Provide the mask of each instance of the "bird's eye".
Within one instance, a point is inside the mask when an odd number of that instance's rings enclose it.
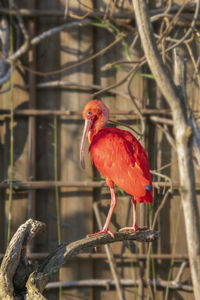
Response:
[[[91,115],[91,111],[89,111],[88,110],[87,115]]]

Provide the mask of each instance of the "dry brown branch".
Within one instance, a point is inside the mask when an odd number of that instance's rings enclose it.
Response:
[[[37,270],[30,274],[30,271],[25,252],[27,242],[37,234],[45,229],[45,224],[40,222],[30,219],[21,225],[11,240],[7,249],[0,268],[0,299],[14,300],[15,298],[14,293],[17,298],[17,291],[23,292],[26,299],[45,299],[41,294],[52,275],[56,273],[71,257],[90,248],[119,241],[132,240],[139,242],[152,242],[159,237],[159,232],[145,229],[135,233],[128,231],[121,233],[115,233],[113,238],[108,234],[104,234],[83,239],[70,243],[60,245],[56,250],[47,257]]]
[[[137,71],[137,67],[136,67],[135,71],[132,73],[128,81],[127,87],[128,93],[132,101],[134,108],[136,112],[139,117],[141,124],[141,134],[140,132],[141,137],[144,135],[145,131],[145,125],[144,116],[141,111],[141,110],[137,104],[136,102],[136,98],[132,93],[132,82],[134,78]],[[140,67],[140,63],[138,66],[139,67]]]
[[[193,18],[192,17],[191,23],[189,28],[183,36],[182,38],[181,38],[177,41],[171,46],[166,50],[167,52],[172,50],[173,49],[177,47],[185,41],[186,41],[188,37],[189,37],[193,30],[193,29],[195,26],[198,19],[200,5],[200,1],[198,0],[196,2],[196,6]],[[177,13],[177,15],[179,15],[179,11],[180,13],[184,7],[184,6],[187,1],[185,1],[180,9]],[[174,17],[172,20],[173,21]]]
[[[38,44],[45,39],[64,30],[69,30],[75,27],[80,27],[85,26],[91,23],[91,20],[89,19],[85,19],[85,20],[69,23],[58,26],[50,29],[37,36],[30,41],[30,45],[33,46],[37,45]]]
[[[66,81],[48,81],[50,82],[39,83],[38,82],[37,87],[41,89],[50,88],[60,87],[67,88],[78,88],[83,90],[87,90],[89,89],[91,91],[98,90],[102,90],[103,88],[102,86],[95,84],[83,84],[74,82]],[[108,92],[108,93],[121,96],[124,98],[129,99],[129,98],[128,94],[118,91],[114,89],[110,89]]]
[[[181,13],[191,0],[186,0],[188,1],[185,1],[178,11],[173,18],[169,23],[165,30],[161,35],[159,38],[158,43],[164,38],[168,35],[173,28],[176,23],[178,18]]]
[[[156,211],[154,215],[154,218],[152,224],[152,229],[154,229],[156,224],[157,219],[160,212],[164,206],[168,197],[169,193],[173,192],[171,190],[171,189],[172,188],[168,189],[164,196],[162,201]]]
[[[125,37],[122,33],[121,35],[112,42],[107,46],[98,52],[93,55],[92,55],[80,62],[74,63],[74,64],[64,68],[57,70],[49,72],[42,72],[34,70],[31,69],[23,65],[23,68],[33,73],[41,76],[45,76],[58,74],[69,70],[84,64],[103,54],[109,50],[118,43]],[[72,27],[72,25],[75,26],[85,26],[91,23],[91,22],[86,19],[85,20],[78,22],[76,22],[59,26],[41,34],[41,35],[31,40],[31,45],[35,45],[39,43],[44,39],[48,37],[65,29],[68,29]]]
[[[0,85],[9,80],[11,74],[11,70],[10,65],[7,61],[7,58],[9,54],[10,43],[9,38],[9,24],[6,18],[2,18],[0,22],[0,36],[2,51],[2,57],[0,61]]]
[[[24,44],[15,52],[9,56],[7,60],[3,58],[0,62],[5,64],[6,63],[8,64],[16,62],[21,56],[27,52],[30,46],[35,46],[40,43],[45,39],[64,30],[68,30],[74,27],[78,27],[85,26],[91,23],[91,20],[87,19],[81,20],[83,21],[73,22],[68,24],[64,24],[50,29],[35,37],[31,40],[30,39],[25,27],[19,10],[15,7],[16,13],[16,15],[18,19],[19,25],[24,36]],[[34,73],[47,76],[46,75],[46,73],[44,74],[42,72],[38,72],[30,69],[24,66],[24,68],[25,68]],[[5,74],[2,78],[3,82],[5,82],[9,79],[10,75],[10,71],[7,75],[8,71],[5,78]],[[65,68],[64,70],[60,70],[53,72],[50,73],[52,74],[59,73],[65,71]],[[10,34],[7,34],[7,39],[9,35]],[[73,66],[71,66],[67,68],[71,68]]]
[[[172,127],[173,123],[172,119],[163,118],[156,116],[151,116],[148,118],[152,121],[156,123],[166,124],[167,125],[171,125]]]
[[[12,7],[15,9],[16,13],[17,21],[18,19],[19,26],[24,37],[24,42],[22,46],[14,53],[12,54],[8,57],[8,61],[11,63],[14,62],[21,56],[26,52],[28,51],[30,44],[30,37],[27,31],[24,23],[20,13],[19,10],[13,0],[12,3]]]
[[[162,126],[158,124],[156,124],[157,128],[159,128],[165,135],[167,140],[171,146],[175,151],[177,151],[174,139],[169,132],[168,128],[166,124],[163,126]]]
[[[15,4],[13,0],[12,2],[12,7],[15,8],[17,21],[18,19],[19,27],[24,37],[24,42],[22,46],[14,53],[12,53],[9,57],[10,43],[10,30],[8,22],[6,19],[2,18],[1,23],[0,32],[0,36],[2,43],[2,47],[3,57],[0,61],[0,85],[8,81],[11,75],[13,67],[13,61],[14,63],[17,59],[19,57],[23,54],[28,51],[29,45],[29,36],[24,24],[23,20],[20,14],[18,9]]]
[[[95,93],[91,96],[95,97],[99,95],[117,87],[128,81],[128,85],[129,95],[130,96],[132,100],[134,105],[134,99],[132,95],[130,87],[131,83],[137,72],[141,67],[147,63],[147,61],[145,57],[141,57],[138,63],[136,63],[135,67],[131,68],[127,74],[120,81],[105,88]],[[165,49],[163,53],[165,54],[175,48],[186,40],[191,33],[196,24],[198,17],[199,7],[200,5],[198,1],[197,3],[192,21],[189,28],[180,40],[175,40],[174,44],[173,44]],[[140,117],[142,127],[141,134],[142,135],[144,134],[145,128],[145,124],[143,120],[143,116],[140,114],[140,110],[136,105],[135,108],[137,110],[138,114]],[[168,29],[171,28],[172,23],[173,23],[177,16],[179,16],[186,4],[186,3],[182,5],[182,6],[178,11],[174,18],[172,20],[169,25],[169,27],[166,32],[168,33]],[[157,43],[158,46],[164,36],[167,34],[164,33],[164,35],[159,37]],[[161,46],[161,50],[160,48],[161,53],[163,51],[162,47],[162,43]],[[165,18],[165,15],[160,16]],[[156,17],[153,21],[157,20]],[[135,64],[135,62],[132,63]]]
[[[68,16],[69,10],[69,0],[66,0],[65,5],[64,17],[66,18]]]
[[[192,62],[194,66],[195,74],[195,75],[197,78],[198,85],[200,88],[200,76],[197,63],[196,62],[194,57],[193,52],[192,50],[189,42],[185,42],[185,44],[187,48],[189,54]]]
[[[178,273],[174,281],[175,282],[177,283],[180,282],[183,275],[185,269],[188,265],[188,261],[183,261],[181,265]]]
[[[172,80],[170,75],[161,60],[153,35],[152,29],[149,18],[145,0],[133,0],[133,5],[135,10],[135,14],[141,39],[146,57],[150,68],[161,91],[169,105],[172,111],[174,126],[174,131],[179,163],[179,171],[181,187],[180,192],[183,206],[186,228],[187,242],[190,259],[190,264],[192,276],[195,298],[200,300],[200,249],[199,238],[200,232],[198,211],[195,190],[194,174],[191,151],[191,147],[192,129],[187,116],[187,109],[184,100],[183,92],[184,87],[182,86],[178,76],[176,77],[175,84]],[[175,72],[177,75],[180,68],[179,61],[175,56]],[[196,3],[196,12],[199,7],[199,0]],[[195,24],[195,19],[191,22]],[[197,17],[195,12],[195,18]]]
[[[5,255],[1,264],[0,273],[0,299],[5,299],[10,300],[14,299],[13,292],[14,294],[14,286],[18,288],[25,285],[28,276],[30,272],[28,264],[25,255],[25,249],[27,242],[33,238],[37,234],[45,229],[45,224],[40,222],[30,219],[22,225],[21,225],[13,237],[6,251]]]
[[[33,272],[30,276],[26,286],[29,291],[33,290],[43,292],[44,289],[51,276],[58,271],[61,266],[74,255],[85,250],[102,245],[125,240],[133,240],[139,242],[152,242],[158,238],[159,234],[158,232],[149,230],[142,230],[135,233],[130,232],[116,233],[114,235],[114,240],[109,234],[104,234],[87,238],[74,242],[67,244],[62,245],[56,249],[56,251],[51,254],[44,262],[39,268],[37,272]],[[32,298],[34,295],[32,293]]]
[[[146,60],[143,60],[143,61],[137,64],[136,65],[135,67],[131,68],[131,70],[119,81],[118,82],[111,85],[97,92],[93,93],[92,97],[95,98],[96,96],[109,91],[110,90],[115,88],[121,85],[126,82],[127,82],[127,81],[130,77],[133,78],[137,72],[146,62]]]
[[[24,36],[24,44],[15,52],[8,58],[8,62],[14,62],[18,59],[25,53],[27,52],[30,46],[34,46],[38,44],[43,40],[61,31],[69,29],[77,26],[84,26],[90,24],[91,20],[86,18],[69,23],[58,26],[44,32],[30,41],[29,36],[27,32],[22,19],[21,14],[26,14],[27,10],[18,10],[15,6],[15,13],[18,19],[19,25]],[[100,53],[90,57],[82,62],[73,65],[66,68],[50,72],[44,73],[39,71],[33,70],[25,66],[23,67],[30,72],[32,72],[41,76],[46,76],[52,74],[57,74],[61,72],[65,71],[94,59],[94,57],[98,56],[107,51],[107,47],[100,52]],[[195,12],[191,27],[185,35],[180,41],[184,41],[191,32],[192,28],[195,25],[197,13],[197,8]],[[125,82],[129,75],[125,79],[115,85],[102,90],[96,93],[97,94],[104,92],[121,84]],[[10,72],[7,72],[7,77],[3,76],[3,82],[8,81],[10,74]],[[177,13],[174,18],[176,19],[179,14],[180,16],[180,12],[186,7],[182,5],[182,7]],[[122,39],[120,37],[110,45],[108,49]],[[166,52],[170,50],[177,45],[179,41],[166,50]],[[137,67],[141,67],[146,62],[145,60]],[[94,16],[89,13],[86,14],[92,17]],[[153,11],[152,14],[156,14]],[[1,63],[4,63],[3,59]],[[133,74],[131,70],[130,74]],[[133,79],[134,75],[132,75]]]

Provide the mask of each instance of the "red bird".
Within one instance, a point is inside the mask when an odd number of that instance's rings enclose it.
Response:
[[[111,195],[111,203],[108,215],[103,229],[99,232],[92,234],[95,235],[103,233],[107,233],[114,237],[113,233],[108,229],[112,214],[117,203],[117,199],[114,189],[114,184],[121,188],[128,194],[132,195],[133,213],[133,226],[120,229],[120,231],[125,230],[134,230],[135,233],[138,228],[136,224],[136,202],[142,203],[140,202],[152,203],[152,182],[149,170],[149,166],[147,154],[142,146],[134,136],[130,132],[115,128],[104,128],[109,118],[109,110],[100,100],[92,100],[86,104],[83,113],[83,118],[85,119],[85,123],[80,150],[80,159],[82,167],[85,168],[84,157],[84,150],[87,136],[90,144],[89,150],[91,154],[91,159],[100,173],[105,177],[106,182],[110,189]]]

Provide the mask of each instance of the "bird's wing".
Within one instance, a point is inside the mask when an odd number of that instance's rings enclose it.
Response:
[[[145,170],[145,161],[147,157],[140,148],[140,146],[142,147],[132,135],[128,135],[127,132],[118,129],[110,128],[106,128],[99,132],[93,139],[91,146],[90,145],[91,158],[97,168],[101,174],[105,177],[109,178],[117,185],[125,190],[128,194],[134,194],[131,192],[134,188],[136,194],[141,195],[145,195],[145,185],[148,185],[150,182],[146,175],[146,170],[144,173],[143,167]],[[141,158],[138,156],[141,151]]]
[[[149,163],[147,154],[145,150],[138,140],[129,132],[127,131],[123,131],[123,136],[127,141],[131,143],[131,144],[134,149],[133,155],[136,163],[139,168],[141,169],[144,174],[145,177],[150,178],[149,167]]]

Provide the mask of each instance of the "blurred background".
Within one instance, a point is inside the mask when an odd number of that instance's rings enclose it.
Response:
[[[82,170],[79,161],[79,152],[83,126],[82,111],[85,104],[92,99],[100,99],[110,108],[110,120],[122,123],[114,126],[128,130],[127,125],[142,134],[136,135],[148,153],[154,188],[154,201],[152,205],[142,204],[137,205],[138,226],[153,227],[161,233],[159,239],[151,245],[143,243],[125,242],[116,243],[108,247],[102,247],[78,255],[68,262],[52,280],[55,284],[48,283],[44,295],[47,299],[83,299],[87,300],[114,299],[156,299],[193,300],[193,294],[186,242],[184,220],[179,191],[178,160],[173,135],[173,123],[170,111],[160,92],[144,58],[135,22],[132,1],[114,0],[79,0],[13,1],[2,0],[0,8],[1,57],[0,64],[0,200],[0,250],[2,258],[8,242],[20,224],[31,218],[45,222],[47,226],[46,232],[39,235],[29,244],[28,255],[33,264],[38,265],[58,244],[78,240],[99,229],[99,223],[104,224],[110,202],[110,193],[102,177],[92,165],[86,149],[86,170]],[[191,1],[153,1],[148,1],[155,36],[162,58],[173,76],[173,58],[172,51],[165,50],[177,43],[189,29],[195,13],[195,3]],[[197,119],[200,115],[200,58],[199,18],[196,26],[187,38],[178,47],[179,53],[185,60],[187,71],[187,81],[186,90],[189,103]],[[132,223],[132,213],[130,196],[116,187],[118,201],[110,228],[112,232]],[[196,191],[199,202],[200,183],[198,171],[196,170]],[[10,58],[10,65],[6,64],[5,58]]]

